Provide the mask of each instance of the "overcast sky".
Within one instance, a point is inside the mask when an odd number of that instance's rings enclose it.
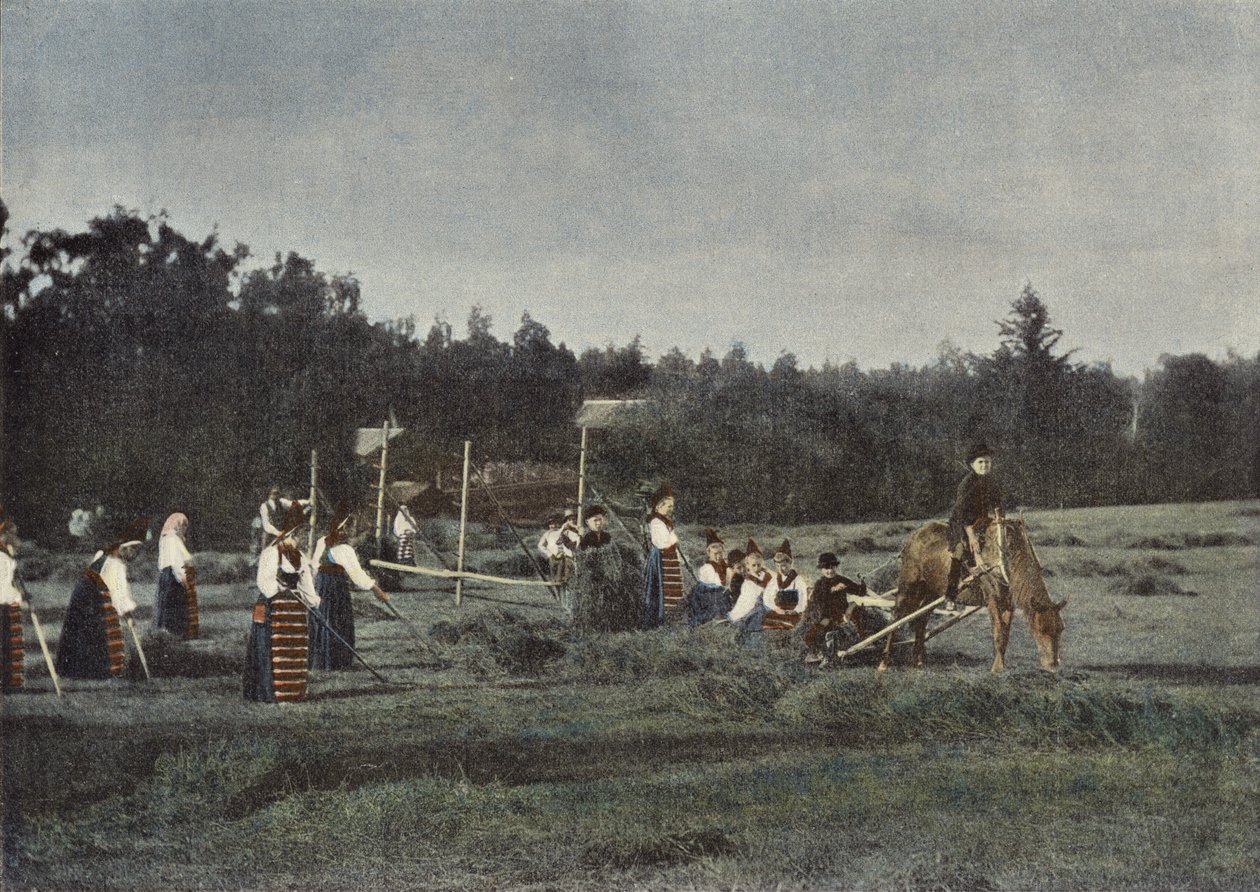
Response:
[[[483,305],[506,340],[526,310],[575,350],[641,336],[653,357],[676,345],[695,357],[707,345],[720,355],[739,339],[764,363],[789,350],[805,365],[853,359],[866,368],[931,362],[942,340],[985,353],[997,346],[996,321],[1030,280],[1081,359],[1136,373],[1165,353],[1260,351],[1260,97],[1260,3],[1101,3],[638,3],[158,2],[3,0],[3,196],[11,211],[11,242],[31,227],[78,229],[116,204],[149,212],[167,208],[177,229],[199,239],[216,226],[225,243],[245,242],[264,266],[277,250],[310,256],[323,271],[358,275],[370,318],[415,315],[422,332],[439,313],[460,333],[470,305]]]

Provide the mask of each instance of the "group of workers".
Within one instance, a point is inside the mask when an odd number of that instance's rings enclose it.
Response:
[[[297,701],[305,698],[309,670],[344,670],[354,659],[355,632],[350,587],[370,592],[387,604],[390,596],[364,571],[350,542],[355,518],[344,502],[336,507],[329,520],[327,534],[318,540],[310,557],[301,552],[296,533],[307,524],[306,502],[281,498],[276,488],[261,508],[270,539],[259,555],[256,582],[258,592],[246,645],[243,694],[246,699],[267,702]],[[73,586],[56,653],[48,668],[55,678],[106,679],[123,675],[125,659],[123,624],[129,627],[138,649],[143,653],[133,617],[137,608],[128,577],[128,564],[136,558],[148,537],[148,521],[142,518],[119,531],[93,558]],[[183,513],[169,515],[158,540],[158,578],[153,614],[155,628],[185,641],[200,637],[196,575],[187,541],[189,521]],[[3,641],[3,690],[10,691],[22,687],[24,652],[20,605],[29,603],[17,572],[12,525],[0,515],[0,637]]]
[[[284,499],[274,487],[259,512],[268,540],[258,556],[257,591],[247,643],[243,688],[245,699],[268,702],[296,701],[305,698],[309,669],[346,670],[355,657],[351,587],[370,592],[388,606],[390,597],[363,569],[352,545],[354,515],[343,502],[336,507],[311,557],[301,552],[296,533],[307,524],[306,501]],[[640,626],[647,630],[684,614],[692,625],[713,620],[729,622],[744,632],[792,629],[800,622],[811,600],[843,598],[859,585],[838,574],[839,561],[833,552],[820,553],[816,564],[820,577],[811,585],[797,568],[789,539],[773,550],[771,570],[756,540],[728,553],[717,530],[706,530],[706,560],[694,571],[695,585],[684,592],[682,557],[674,521],[675,495],[665,484],[650,497]],[[127,575],[127,564],[137,556],[149,533],[146,519],[122,529],[84,568],[72,591],[58,645],[54,673],[71,678],[98,679],[121,675],[125,652],[121,623],[128,624],[139,648],[133,617],[136,607]],[[186,641],[200,635],[195,571],[187,544],[189,521],[183,513],[173,513],[164,522],[158,544],[158,583],[154,606],[154,626]],[[952,601],[964,565],[980,555],[979,537],[1002,496],[990,477],[993,451],[981,444],[968,453],[969,472],[958,488],[949,524],[953,563],[947,595]],[[24,650],[20,606],[27,599],[18,578],[11,522],[0,511],[0,640],[4,690],[12,690],[22,685]],[[551,583],[564,588],[572,580],[575,559],[584,550],[608,547],[607,512],[601,505],[586,509],[587,532],[580,534],[576,510],[553,517],[537,546],[551,563]],[[399,560],[411,564],[417,525],[404,506],[395,518]]]

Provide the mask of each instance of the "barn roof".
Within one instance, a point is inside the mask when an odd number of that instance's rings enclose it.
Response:
[[[598,399],[584,401],[575,416],[575,426],[591,429],[604,429],[632,425],[654,404],[651,400],[641,399],[627,400]]]

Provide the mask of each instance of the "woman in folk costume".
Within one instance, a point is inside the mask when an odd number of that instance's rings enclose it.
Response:
[[[354,647],[355,629],[350,587],[372,591],[379,600],[388,601],[389,597],[362,568],[354,548],[345,541],[353,532],[354,517],[345,503],[340,503],[331,515],[328,534],[317,542],[312,562],[317,569],[314,584],[321,601],[319,612],[325,623],[314,621],[310,624],[310,642],[309,665],[311,669],[340,670],[349,668],[355,655],[345,646]],[[344,644],[336,639],[332,631],[344,639]]]
[[[58,673],[66,678],[101,679],[120,676],[125,658],[121,621],[129,620],[136,607],[127,577],[127,565],[138,553],[148,529],[148,521],[142,518],[129,526],[113,541],[95,555],[91,564],[85,568],[72,592],[61,633],[55,665]]]
[[[396,559],[397,563],[413,567],[415,560],[415,544],[418,526],[409,508],[404,504],[400,503],[393,522],[393,531],[397,541],[397,550]]]
[[[3,674],[2,687],[5,692],[20,688],[23,684],[24,640],[20,608],[23,598],[22,593],[16,582],[15,546],[11,539],[11,525],[0,510],[0,647],[3,651],[0,670]]]
[[[728,570],[724,542],[714,529],[705,529],[706,536],[706,561],[696,571],[697,582],[690,592],[687,603],[688,622],[691,627],[728,615],[732,607],[732,595],[727,586]]]
[[[651,497],[650,502],[652,510],[647,519],[650,547],[644,571],[644,594],[642,628],[649,629],[663,624],[667,615],[673,616],[681,612],[684,600],[681,566],[674,518],[675,499],[669,484],[663,484]]]
[[[189,522],[183,513],[173,513],[166,520],[159,539],[158,558],[159,574],[155,606],[154,625],[186,640],[199,638],[199,613],[194,569],[186,540]]]
[[[259,596],[253,608],[251,629],[247,641],[243,687],[244,699],[263,702],[294,702],[305,699],[307,684],[308,609],[319,608],[320,599],[315,590],[310,561],[304,560],[294,533],[306,522],[302,506],[293,503],[284,516],[277,539],[260,553],[257,580]]]
[[[761,631],[763,618],[767,610],[764,598],[766,590],[772,583],[773,575],[765,568],[763,555],[758,544],[749,538],[745,550],[743,580],[738,597],[733,608],[726,618],[745,632]]]
[[[763,628],[770,630],[792,629],[798,623],[807,603],[808,589],[805,579],[795,569],[790,542],[785,539],[774,554],[775,571],[763,597],[768,612],[763,619]]]

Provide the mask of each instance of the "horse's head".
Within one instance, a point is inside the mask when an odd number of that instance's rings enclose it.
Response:
[[[1061,666],[1061,652],[1064,627],[1061,612],[1068,602],[1065,600],[1034,609],[1028,612],[1030,631],[1036,645],[1041,668],[1047,671],[1057,671]]]
[[[1028,615],[1030,631],[1036,645],[1041,668],[1047,671],[1057,671],[1061,665],[1061,643],[1064,627],[1061,612],[1068,601],[1054,602],[1046,588],[1040,563],[1023,518],[1003,518],[995,521],[990,539],[994,540],[1001,574],[1005,583],[1009,586],[1014,603]]]

